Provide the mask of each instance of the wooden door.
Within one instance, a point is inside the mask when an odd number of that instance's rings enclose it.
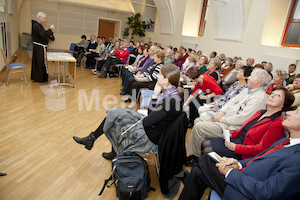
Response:
[[[99,24],[98,35],[100,37],[105,37],[106,41],[107,42],[110,37],[113,38],[114,36],[114,30],[115,24],[116,23],[107,21],[101,20],[99,20]]]

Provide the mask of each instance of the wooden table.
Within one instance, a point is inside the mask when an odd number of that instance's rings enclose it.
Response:
[[[76,60],[70,53],[60,52],[47,52],[47,62],[55,62],[55,73],[51,73],[53,74],[57,74],[57,83],[51,85],[55,86],[62,85],[67,85],[73,87],[75,86],[66,82],[65,77],[66,77],[65,68],[65,64],[68,63],[70,64],[68,66],[70,74],[73,78],[75,81],[76,79]],[[63,76],[61,82],[61,75]]]

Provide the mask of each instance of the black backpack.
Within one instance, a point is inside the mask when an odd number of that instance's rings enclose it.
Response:
[[[112,161],[112,175],[107,179],[106,179],[102,189],[99,196],[104,192],[105,186],[109,187],[115,183],[116,189],[116,196],[121,200],[142,200],[148,196],[148,192],[155,189],[150,186],[150,178],[148,166],[144,159],[137,154],[132,152],[127,152],[117,155]],[[113,184],[107,185],[110,180],[113,180]]]

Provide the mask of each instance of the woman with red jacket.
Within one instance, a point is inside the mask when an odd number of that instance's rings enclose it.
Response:
[[[186,73],[186,74],[193,83],[194,81],[193,90],[193,91],[189,97],[185,102],[184,105],[185,107],[189,106],[189,111],[190,115],[189,120],[189,127],[192,127],[195,119],[200,116],[199,115],[198,110],[199,107],[204,105],[204,103],[208,103],[212,102],[214,97],[218,95],[224,94],[223,91],[217,82],[212,76],[205,74],[201,75],[201,71],[195,67],[190,67]]]
[[[203,141],[202,146],[202,152],[207,153],[213,151],[217,153],[222,156],[231,157],[238,159],[245,159],[253,157],[257,155],[271,146],[275,142],[281,139],[285,135],[285,130],[282,124],[283,119],[282,116],[282,112],[290,107],[294,101],[294,95],[288,91],[283,87],[275,87],[272,91],[267,101],[267,109],[259,111],[253,116],[238,130],[231,132],[231,142],[226,141],[222,138],[218,137]]]

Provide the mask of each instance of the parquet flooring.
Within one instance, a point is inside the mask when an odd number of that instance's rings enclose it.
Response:
[[[9,175],[0,178],[0,200],[9,200],[61,199],[66,200],[109,199],[117,199],[114,187],[107,188],[101,197],[97,196],[105,179],[111,175],[111,162],[104,159],[101,155],[104,151],[110,151],[111,146],[106,137],[102,136],[96,141],[91,151],[87,150],[73,141],[72,136],[84,137],[96,129],[101,121],[105,116],[105,107],[118,106],[125,106],[120,103],[121,96],[119,94],[121,87],[121,78],[100,79],[89,70],[77,66],[77,80],[67,79],[67,82],[74,83],[75,89],[68,86],[51,89],[46,86],[56,77],[51,75],[48,83],[35,83],[30,80],[31,64],[30,53],[23,49],[15,62],[21,62],[27,65],[26,72],[28,86],[21,81],[19,74],[12,74],[9,85],[1,84],[0,89],[0,103],[1,107],[0,118],[0,172],[4,172]],[[166,199],[160,192],[154,166],[150,164],[152,186],[156,188],[156,192],[150,192],[147,200]],[[183,187],[182,185],[175,199],[178,198]],[[49,65],[49,72],[53,71],[53,66]],[[92,102],[93,96],[99,99]]]

